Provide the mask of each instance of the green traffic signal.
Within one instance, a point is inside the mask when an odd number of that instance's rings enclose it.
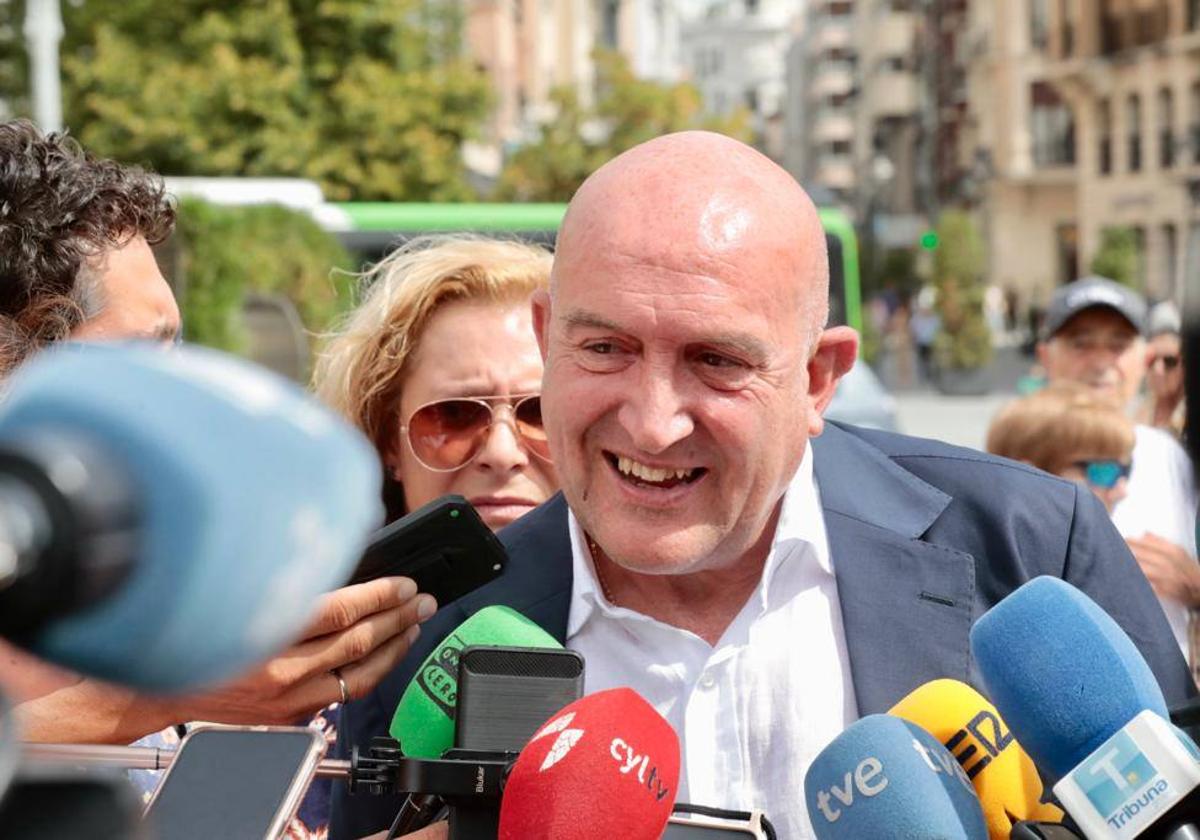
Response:
[[[930,230],[921,235],[920,244],[923,249],[930,251],[934,250],[938,247],[939,241],[939,237],[936,231]]]

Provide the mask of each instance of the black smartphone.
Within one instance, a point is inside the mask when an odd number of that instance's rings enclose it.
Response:
[[[211,840],[216,837],[231,840],[273,840],[281,835],[298,808],[325,751],[324,734],[314,729],[299,727],[230,727],[204,726],[191,731],[181,741],[148,806],[145,817],[156,840]]]
[[[501,542],[486,525],[470,503],[462,495],[447,495],[434,500],[379,530],[372,536],[360,562],[349,583],[355,584],[387,576],[404,576],[414,579],[420,592],[432,594],[441,606],[452,602],[499,576],[507,563],[507,557]]]

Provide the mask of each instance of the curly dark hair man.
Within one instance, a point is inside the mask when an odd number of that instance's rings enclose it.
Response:
[[[51,343],[65,339],[146,338],[171,341],[179,333],[179,313],[173,295],[161,274],[149,246],[165,239],[172,231],[176,215],[160,179],[135,167],[129,167],[85,153],[75,140],[63,134],[44,135],[31,123],[22,120],[0,123],[0,377],[8,373],[28,355]]]

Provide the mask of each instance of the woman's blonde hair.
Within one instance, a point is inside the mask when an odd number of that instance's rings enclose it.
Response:
[[[529,298],[537,290],[547,287],[553,257],[542,247],[515,241],[503,241],[467,235],[421,237],[410,241],[360,275],[362,301],[345,319],[340,329],[328,335],[314,370],[313,388],[322,400],[362,430],[382,453],[407,368],[433,313],[450,301],[473,300],[513,304]]]
[[[987,449],[990,453],[1026,462],[1047,472],[1058,473],[1081,458],[1113,459],[1128,463],[1136,440],[1133,424],[1113,401],[1082,384],[1062,382],[1014,401],[1003,408],[992,422],[987,438]]]

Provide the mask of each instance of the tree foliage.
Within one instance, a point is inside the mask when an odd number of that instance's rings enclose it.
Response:
[[[249,292],[275,293],[292,300],[305,327],[314,334],[330,328],[334,319],[351,305],[355,276],[347,271],[351,259],[333,236],[321,229],[307,214],[277,206],[222,207],[189,198],[180,204],[178,226],[172,242],[178,250],[176,283],[187,341],[235,352],[244,351],[246,339],[241,313]]]
[[[1133,229],[1128,227],[1109,227],[1102,230],[1100,245],[1092,260],[1090,267],[1092,273],[1108,278],[1127,286],[1134,287],[1137,283],[1139,255],[1137,237]]]
[[[466,60],[460,48],[461,5],[454,0],[189,0],[90,0],[64,4],[63,80],[66,122],[85,147],[101,155],[142,162],[165,174],[311,177],[320,182],[328,198],[372,200],[456,200],[471,196],[459,150],[463,140],[473,136],[489,112],[490,90],[486,77]],[[0,15],[15,19],[20,2],[0,6]],[[0,66],[16,46],[0,41]]]
[[[751,136],[748,112],[741,108],[728,117],[705,116],[700,92],[690,83],[665,84],[636,77],[624,56],[612,51],[598,51],[595,55],[597,78],[597,97],[594,107],[585,108],[572,88],[558,88],[550,94],[557,116],[540,127],[538,139],[514,152],[502,172],[497,187],[497,199],[508,201],[568,201],[583,180],[603,163],[639,143],[665,133],[696,128],[718,131],[748,142]]]
[[[980,368],[990,361],[992,354],[991,336],[984,314],[984,285],[985,255],[982,240],[969,214],[960,210],[950,210],[943,213],[937,223],[938,246],[933,255],[933,281],[937,292],[936,305],[942,326],[934,342],[934,355],[939,368],[960,370]]]

